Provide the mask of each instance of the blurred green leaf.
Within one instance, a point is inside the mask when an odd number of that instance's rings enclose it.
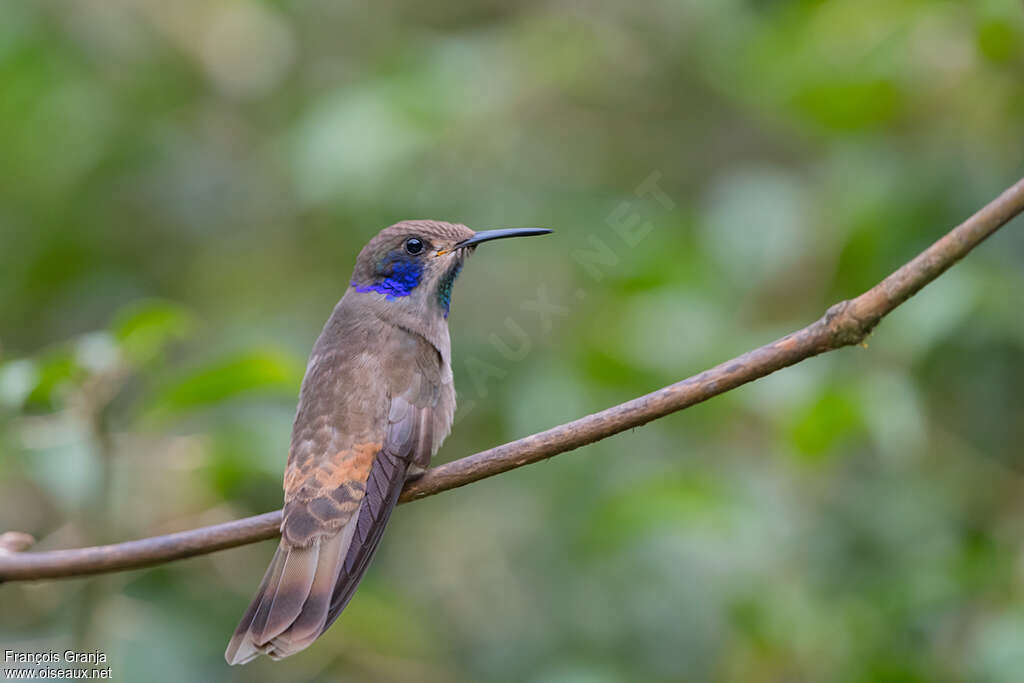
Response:
[[[25,401],[27,407],[34,409],[56,409],[68,391],[87,375],[86,371],[78,365],[71,351],[66,349],[59,349],[47,353],[35,361],[35,385]]]
[[[828,456],[836,445],[863,429],[863,418],[857,401],[845,392],[837,389],[830,389],[821,394],[814,402],[801,411],[796,412],[789,430],[789,437],[793,445],[802,456],[809,460],[818,460]]]
[[[989,60],[1000,63],[1007,62],[1022,52],[1021,44],[1022,34],[1008,21],[993,18],[982,22],[977,28],[977,41],[980,52]]]
[[[159,393],[155,402],[159,410],[174,412],[186,411],[219,403],[239,396],[248,395],[293,397],[297,394],[304,368],[296,358],[284,352],[272,349],[262,349],[242,352],[194,370]]]
[[[119,312],[112,324],[112,329],[126,356],[136,364],[145,364],[157,358],[169,343],[186,339],[197,323],[191,313],[181,306],[170,302],[160,301],[146,301],[132,304]]]
[[[886,79],[850,80],[843,81],[832,80],[809,84],[800,89],[793,100],[797,109],[827,128],[852,131],[881,126],[894,120],[903,107],[902,95],[896,84]]]
[[[687,476],[679,475],[667,478],[661,478],[633,486],[627,490],[605,501],[595,513],[585,542],[588,549],[608,552],[641,539],[646,534],[662,528],[678,529],[690,527],[698,522],[721,522],[719,514],[728,502],[728,495],[718,483],[700,475],[694,474]]]

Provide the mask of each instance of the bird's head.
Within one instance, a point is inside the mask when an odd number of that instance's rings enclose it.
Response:
[[[414,309],[426,314],[433,313],[448,318],[453,285],[467,257],[481,243],[497,239],[545,234],[552,231],[540,228],[521,228],[475,232],[464,225],[426,220],[413,220],[398,223],[384,229],[365,246],[358,257],[351,284],[355,292],[381,298],[403,308]]]

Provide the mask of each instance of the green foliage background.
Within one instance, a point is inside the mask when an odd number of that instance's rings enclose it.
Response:
[[[402,218],[436,217],[479,227],[551,225],[556,236],[483,247],[457,285],[451,317],[463,411],[439,459],[456,458],[654,390],[811,321],[830,304],[868,287],[1015,181],[1024,168],[1024,9],[1017,0],[898,0],[413,3],[44,1],[2,3],[0,20],[0,529],[33,532],[44,549],[130,539],[275,509],[297,389],[309,347],[346,283],[358,248],[380,228]],[[626,681],[1019,681],[1024,667],[1024,232],[1012,225],[885,321],[863,348],[815,359],[683,413],[563,457],[400,509],[352,606],[320,644],[287,662],[227,670],[221,653],[272,552],[270,543],[146,570],[93,579],[0,586],[0,649],[100,648],[120,681],[515,681],[579,683]],[[560,307],[538,316],[538,299]],[[666,194],[636,191],[647,180]],[[598,266],[580,254],[604,251]]]

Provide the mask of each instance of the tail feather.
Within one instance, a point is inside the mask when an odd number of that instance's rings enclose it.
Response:
[[[329,540],[334,546],[331,550],[333,562],[331,567],[317,573],[307,600],[289,628],[277,636],[272,643],[275,657],[280,658],[286,657],[308,647],[326,628],[326,621],[333,591],[339,581],[345,552],[351,545],[355,525],[354,520],[344,527],[342,532]]]
[[[295,624],[308,614],[308,606],[318,601],[329,602],[342,562],[342,540],[344,531],[331,537],[318,539],[308,548],[288,547],[284,542],[280,544],[257,594],[234,634],[224,655],[229,664],[243,664],[263,653],[277,659],[287,654],[278,652],[278,643],[285,645]]]
[[[283,554],[284,558],[279,580],[276,585],[272,583],[263,597],[261,606],[254,621],[251,631],[256,642],[268,642],[285,631],[300,614],[309,596],[313,582],[322,565],[330,560],[323,552],[323,539],[316,539],[309,548],[290,548]]]
[[[279,582],[284,563],[283,555],[287,552],[279,545],[257,590],[256,595],[244,614],[226,650],[225,657],[230,664],[241,664],[250,661],[260,654],[260,650],[255,647],[252,639],[247,637],[251,631],[262,631],[262,625],[253,623],[268,594],[268,588],[272,583],[275,587]],[[264,618],[261,623],[266,623]]]

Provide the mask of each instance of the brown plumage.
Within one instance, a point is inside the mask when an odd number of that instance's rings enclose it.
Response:
[[[335,308],[313,348],[302,385],[284,479],[285,503],[281,541],[256,595],[229,644],[224,656],[230,664],[243,664],[263,653],[277,660],[306,648],[335,620],[351,598],[374,553],[408,474],[424,470],[451,428],[455,405],[447,315],[451,286],[463,262],[477,243],[495,238],[548,232],[543,230],[475,232],[465,226],[433,221],[406,221],[384,229],[360,252],[349,289]]]

